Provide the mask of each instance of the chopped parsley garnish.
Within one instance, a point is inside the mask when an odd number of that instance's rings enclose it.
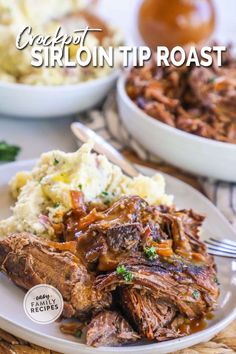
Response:
[[[123,275],[126,271],[126,267],[123,265],[119,265],[116,270],[117,274],[119,275]]]
[[[194,290],[193,294],[192,294],[194,299],[197,300],[199,299],[200,295],[199,291],[195,290]]]
[[[55,158],[54,159],[54,163],[53,161],[54,166],[58,165],[59,164],[59,160]]]
[[[101,195],[103,198],[103,203],[108,206],[109,206],[111,202],[111,198],[109,193],[105,191],[103,191],[102,193],[101,191]]]
[[[125,281],[130,282],[133,280],[133,274],[129,271],[128,271],[124,265],[121,265],[117,267],[116,272],[117,274],[122,276],[123,277]]]
[[[216,275],[214,275],[213,280],[219,287],[220,283]]]
[[[6,141],[1,141],[0,144],[0,161],[8,162],[15,161],[15,160],[21,149],[20,147],[15,145],[11,145],[5,142]]]
[[[56,208],[58,208],[60,205],[60,203],[56,202],[58,203],[54,203],[53,207]]]
[[[153,246],[151,247],[144,247],[144,251],[145,255],[148,259],[153,260],[157,258],[156,248]]]
[[[208,79],[208,83],[211,84],[215,82],[216,78],[216,76],[212,76],[212,77]]]
[[[82,332],[79,328],[75,333],[75,337],[80,338],[81,338],[82,334]]]
[[[79,184],[78,186],[81,191],[82,191],[82,184]]]
[[[126,272],[123,276],[125,281],[130,282],[133,280],[133,274],[130,272]]]

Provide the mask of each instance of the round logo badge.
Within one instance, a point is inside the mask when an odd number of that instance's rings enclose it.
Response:
[[[45,284],[41,284],[34,287],[29,290],[26,294],[24,298],[24,302],[23,304],[26,315],[34,322],[40,324],[49,324],[57,320],[60,316],[63,310],[63,306],[64,304],[62,296],[60,292],[54,287],[50,285]]]

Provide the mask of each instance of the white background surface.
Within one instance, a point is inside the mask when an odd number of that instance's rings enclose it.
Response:
[[[71,133],[69,128],[72,118],[33,121],[14,118],[0,117],[0,140],[4,139],[8,142],[18,144],[23,149],[18,159],[22,159],[38,157],[41,153],[51,149],[58,148],[67,151],[75,150],[76,146],[75,140]],[[128,40],[133,36],[136,22],[136,10],[140,0],[101,0],[100,13],[108,20],[122,28],[127,35]],[[217,30],[215,36],[225,43],[225,41],[234,41],[236,45],[235,31],[236,27],[235,17],[236,11],[236,0],[215,0],[217,11]],[[170,5],[172,0],[169,0]]]

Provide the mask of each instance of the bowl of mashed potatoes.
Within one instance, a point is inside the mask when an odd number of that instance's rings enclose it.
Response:
[[[32,34],[41,34],[50,37],[55,35],[60,27],[62,34],[67,35],[73,34],[73,31],[87,27],[102,29],[101,32],[89,31],[83,44],[91,50],[95,47],[103,47],[105,51],[111,46],[117,49],[123,42],[122,34],[118,29],[106,23],[90,11],[91,6],[81,0],[69,0],[62,2],[58,0],[30,0],[10,1],[0,0],[0,113],[13,116],[34,118],[49,117],[56,117],[76,113],[92,107],[102,100],[114,83],[118,75],[118,62],[114,66],[106,65],[95,67],[92,63],[84,67],[77,65],[73,67],[56,65],[52,67],[46,65],[32,66],[32,46],[28,46],[22,50],[17,49],[16,44],[17,37],[24,27],[32,27]],[[79,44],[77,46],[72,43],[67,46],[71,61],[75,59]]]

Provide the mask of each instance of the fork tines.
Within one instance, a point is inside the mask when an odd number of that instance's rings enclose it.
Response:
[[[236,258],[236,242],[230,240],[224,239],[223,241],[219,241],[219,240],[213,238],[209,238],[209,240],[205,241],[208,247],[208,251],[210,254],[220,256],[232,258]]]

